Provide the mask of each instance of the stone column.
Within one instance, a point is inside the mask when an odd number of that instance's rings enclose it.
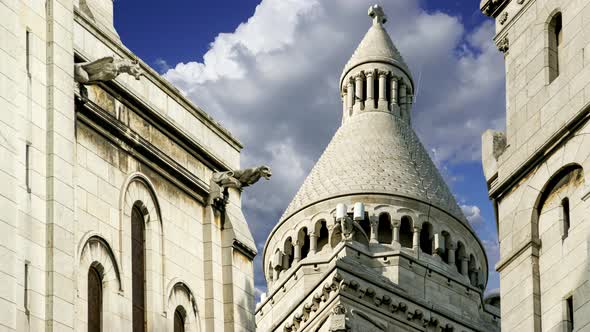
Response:
[[[302,245],[301,245],[300,241],[296,241],[294,245],[294,264],[297,264],[301,259],[301,249]]]
[[[349,78],[349,80],[347,84],[347,102],[348,116],[351,116],[353,112],[353,108],[355,95],[354,78]]]
[[[315,232],[311,232],[309,233],[310,241],[310,254],[316,254],[317,250],[317,239],[318,237],[316,233]]]
[[[468,276],[468,262],[469,258],[467,257],[463,257],[461,263],[461,274],[467,276]]]
[[[363,109],[363,99],[364,81],[365,77],[363,73],[361,72],[355,76],[355,98],[354,111],[359,111]]]
[[[448,263],[451,264],[455,264],[455,248],[453,244],[451,244],[447,249],[447,253]]]
[[[393,223],[392,232],[393,232],[392,237],[392,244],[395,243],[399,243],[399,222],[395,222],[397,223]]]
[[[366,100],[365,104],[365,108],[375,109],[374,94],[375,90],[374,89],[374,71],[367,71],[365,75],[366,75],[367,87],[367,95],[365,99]]]
[[[406,111],[407,107],[406,102],[406,93],[407,95],[406,85],[403,81],[402,83],[401,81],[399,89],[398,103],[400,106],[400,113],[402,118],[406,118]]]
[[[342,117],[342,123],[344,123],[348,116],[348,109],[347,100],[348,102],[347,94],[347,90],[346,86],[345,86],[342,91],[341,97],[343,110]]]
[[[413,230],[413,250],[416,250],[414,251],[419,252],[420,242],[420,228],[418,227],[414,227]]]
[[[379,83],[379,91],[378,108],[382,110],[388,109],[387,108],[387,103],[386,86],[387,72],[383,71],[378,71]]]
[[[278,280],[279,276],[279,269],[277,268],[273,268],[273,282],[276,282]]]
[[[374,218],[375,217],[370,217],[370,243],[378,243],[377,231],[378,229],[378,219]]]
[[[391,105],[390,109],[393,113],[394,112],[398,109],[399,105],[398,94],[398,78],[392,76],[391,81]]]

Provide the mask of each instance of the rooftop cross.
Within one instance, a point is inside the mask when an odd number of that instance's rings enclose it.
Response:
[[[368,11],[368,15],[373,18],[373,23],[374,25],[379,24],[383,24],[387,22],[387,18],[381,6],[377,5],[373,5],[371,6],[370,6]]]

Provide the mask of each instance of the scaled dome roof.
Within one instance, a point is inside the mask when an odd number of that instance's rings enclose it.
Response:
[[[409,124],[389,112],[366,112],[353,117],[340,127],[282,216],[282,221],[303,208],[326,199],[353,194],[388,194],[412,198],[432,205],[448,213],[469,226],[455,199],[423,146]]]

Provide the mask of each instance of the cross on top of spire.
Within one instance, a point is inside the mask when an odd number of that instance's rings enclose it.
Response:
[[[383,24],[387,22],[387,18],[381,6],[377,5],[373,5],[369,7],[368,14],[372,19],[373,17],[373,23],[374,25],[379,24]]]

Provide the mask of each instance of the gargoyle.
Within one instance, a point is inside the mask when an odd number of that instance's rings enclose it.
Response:
[[[225,201],[227,193],[225,189],[230,188],[242,189],[259,181],[262,177],[268,180],[273,175],[269,166],[258,166],[260,167],[250,168],[243,170],[228,171],[222,172],[217,172],[212,175],[210,186],[210,192],[209,203],[212,204],[218,202],[221,198]]]
[[[75,81],[81,84],[93,84],[99,82],[109,81],[115,78],[122,73],[127,73],[133,76],[138,80],[143,73],[137,60],[123,59],[116,59],[112,56],[108,56],[91,62],[76,63],[74,70]]]

